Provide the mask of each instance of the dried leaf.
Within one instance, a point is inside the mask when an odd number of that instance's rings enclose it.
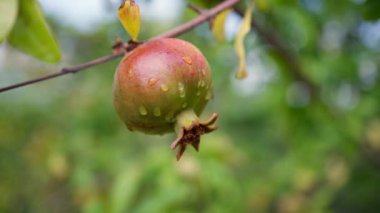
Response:
[[[231,9],[228,9],[223,11],[215,17],[212,27],[212,32],[215,39],[219,42],[223,42],[225,39],[225,23],[229,14],[231,11]]]
[[[247,7],[245,13],[244,17],[241,24],[240,28],[235,41],[235,49],[239,58],[239,69],[237,73],[236,74],[236,78],[239,79],[243,79],[247,76],[246,65],[245,52],[244,41],[245,37],[250,30],[251,28],[252,11],[254,6],[254,1],[251,1]]]
[[[132,40],[136,41],[140,31],[140,16],[139,7],[135,1],[133,0],[124,0],[123,4],[120,7],[118,11],[118,16],[120,21],[125,29],[129,34],[131,36]]]

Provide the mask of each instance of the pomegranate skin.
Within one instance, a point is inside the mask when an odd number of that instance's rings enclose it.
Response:
[[[131,131],[135,130],[150,134],[162,134],[174,131],[177,124],[177,115],[185,111],[193,111],[198,117],[212,95],[212,87],[210,67],[206,59],[200,51],[193,45],[183,40],[171,38],[163,38],[161,39],[153,40],[141,45],[125,56],[120,63],[115,73],[113,89],[113,102],[117,113]]]

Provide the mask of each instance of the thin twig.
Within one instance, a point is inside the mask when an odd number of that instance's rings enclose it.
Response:
[[[195,12],[200,15],[202,15],[206,12],[208,11],[204,9],[197,6],[193,4],[189,3],[187,6],[187,7]],[[211,30],[213,25],[214,19],[214,17],[209,17],[208,21],[209,25],[209,27]]]
[[[205,12],[205,10],[191,3],[190,2],[187,6],[188,8],[199,14],[201,14]]]
[[[55,73],[31,80],[30,80],[12,85],[6,87],[0,88],[0,93],[32,84],[51,79],[68,74],[74,74],[81,71],[86,70],[86,69],[97,65],[102,64],[120,57],[124,55],[124,53],[118,53],[98,58],[88,62],[71,67],[63,68],[59,71]],[[210,18],[218,14],[227,8],[231,7],[235,5],[241,1],[239,0],[227,0],[222,2],[213,8],[204,12],[196,18],[173,29],[150,39],[151,40],[161,38],[172,37],[176,37],[192,29],[197,26],[206,21]],[[131,51],[130,45],[126,45],[126,51]]]
[[[31,80],[26,81],[12,85],[1,88],[0,89],[0,93],[3,92],[21,87],[32,84],[51,79],[68,74],[74,74],[78,72],[94,66],[100,64],[110,61],[116,58],[120,57],[125,54],[124,53],[120,53],[118,54],[114,54],[95,59],[91,61],[81,64],[68,68],[63,68],[58,72],[41,77]]]
[[[226,0],[218,5],[211,9],[206,11],[196,18],[191,21],[184,24],[172,30],[154,37],[153,39],[167,37],[176,37],[180,35],[185,31],[188,31],[192,29],[202,23],[206,21],[210,18],[215,16],[220,13],[226,9],[235,5],[241,1],[239,0]]]

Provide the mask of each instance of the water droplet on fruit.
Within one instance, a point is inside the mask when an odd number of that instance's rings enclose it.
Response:
[[[179,96],[182,98],[184,98],[186,94],[185,95],[184,84],[180,82],[179,81],[178,86]]]
[[[172,122],[173,120],[174,114],[171,112],[169,113],[165,116],[165,120],[168,122]]]
[[[154,116],[159,117],[161,115],[161,111],[159,107],[155,107],[153,112]]]
[[[200,86],[203,87],[205,86],[205,81],[203,80],[200,81]]]
[[[207,100],[211,99],[212,95],[212,92],[209,90],[206,95],[205,98]]]
[[[201,81],[198,81],[198,85],[197,83],[198,88],[201,87]]]
[[[169,87],[165,84],[161,84],[161,86],[160,87],[163,92],[167,92],[169,89]]]
[[[134,72],[133,74],[133,70],[130,70],[127,74],[127,75],[129,79],[133,78]]]
[[[178,90],[181,90],[179,91],[184,90],[184,84],[180,82],[178,84]]]
[[[186,56],[182,57],[183,61],[190,65],[192,64],[192,59],[190,57]]]
[[[144,106],[140,106],[139,109],[139,111],[140,115],[144,116],[148,114],[146,108]]]
[[[202,69],[201,72],[204,77],[206,74],[206,70],[204,69]]]
[[[185,103],[187,102],[183,103],[182,108],[186,108],[187,107],[187,103]]]
[[[209,89],[209,85],[206,85],[206,89]]]
[[[195,94],[198,96],[200,96],[201,92],[199,91]]]
[[[180,91],[179,96],[181,97],[179,98],[184,98],[186,95],[184,91]]]
[[[148,82],[148,83],[150,86],[154,86],[157,82],[158,80],[154,78],[150,78]]]

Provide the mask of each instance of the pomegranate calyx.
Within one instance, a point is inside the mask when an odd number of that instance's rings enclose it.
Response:
[[[194,119],[189,126],[184,125],[179,127],[178,134],[177,138],[174,141],[171,145],[171,149],[175,150],[178,146],[179,148],[176,155],[177,162],[181,158],[186,149],[187,145],[192,145],[196,151],[200,151],[199,150],[200,139],[201,135],[209,133],[217,129],[219,127],[214,125],[213,125],[217,119],[218,118],[218,114],[217,113],[213,113],[209,120],[208,120],[204,122],[199,122],[198,119]]]

